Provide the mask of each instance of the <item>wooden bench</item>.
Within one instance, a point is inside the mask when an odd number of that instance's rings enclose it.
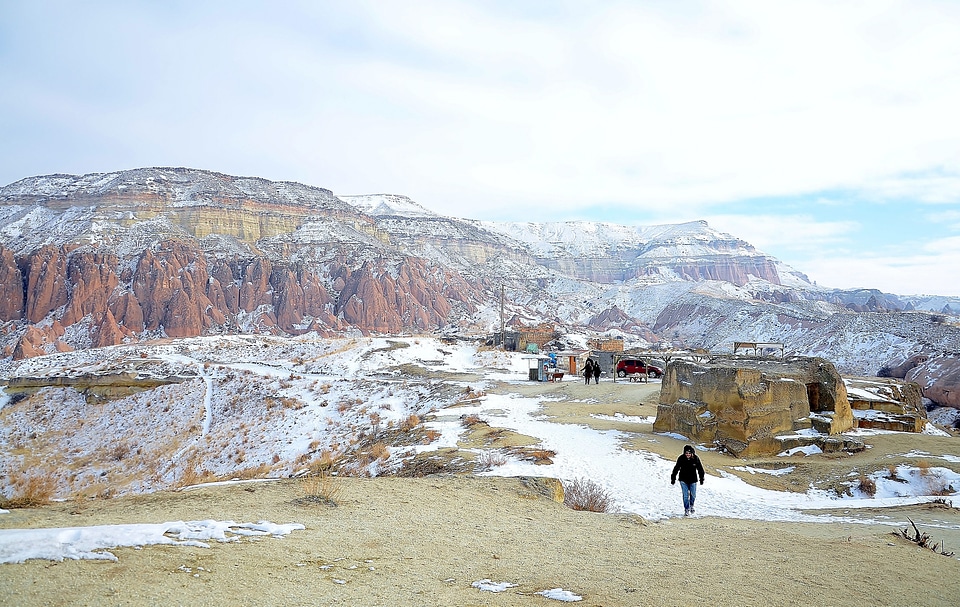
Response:
[[[628,380],[635,383],[640,382],[647,382],[648,380],[646,374],[634,373],[627,376]]]

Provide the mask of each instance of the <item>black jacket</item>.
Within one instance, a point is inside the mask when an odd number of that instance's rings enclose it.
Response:
[[[702,483],[704,479],[704,470],[699,458],[695,453],[689,460],[683,452],[678,458],[671,475],[671,483],[674,483],[678,476],[680,481],[689,484],[695,483],[699,480]]]

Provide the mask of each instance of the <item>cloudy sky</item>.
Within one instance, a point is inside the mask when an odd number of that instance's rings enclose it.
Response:
[[[105,172],[144,166],[185,166],[322,186],[341,194],[388,193],[404,194],[437,213],[485,220],[528,221],[583,219],[637,225],[703,219],[794,266],[824,287],[875,287],[892,293],[960,295],[960,38],[960,1],[697,1],[569,2],[554,0],[244,2],[64,2],[4,0],[0,4],[0,185],[39,174]]]

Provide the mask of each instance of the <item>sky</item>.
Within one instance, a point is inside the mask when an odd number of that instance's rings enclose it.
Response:
[[[0,185],[42,174],[106,172],[146,166],[182,166],[317,185],[341,194],[402,194],[443,215],[495,221],[589,220],[638,225],[704,220],[795,267],[823,287],[874,288],[897,294],[960,295],[960,179],[960,3],[936,0],[839,2],[693,1],[574,2],[561,0],[481,1],[172,2],[5,0],[0,8]]]

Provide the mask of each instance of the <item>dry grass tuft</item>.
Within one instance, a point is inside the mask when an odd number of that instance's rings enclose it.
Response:
[[[318,476],[324,473],[332,473],[340,458],[328,450],[323,450],[320,455],[309,463],[307,467],[311,476]]]
[[[591,480],[577,478],[564,486],[564,504],[572,509],[582,511],[600,512],[602,513],[609,512],[611,499],[606,489]]]
[[[216,476],[211,472],[202,468],[199,471],[192,466],[188,466],[184,471],[179,483],[179,487],[184,487],[196,485],[214,481],[217,480]]]
[[[382,442],[376,442],[371,448],[370,452],[373,458],[377,460],[386,460],[390,457],[390,453],[388,447]]]
[[[477,458],[478,469],[489,470],[494,467],[503,465],[507,463],[508,459],[506,455],[498,451],[482,451]]]
[[[876,482],[869,476],[865,474],[861,474],[858,481],[858,489],[863,493],[872,497],[876,494],[877,489]]]
[[[461,417],[461,424],[465,427],[469,428],[475,425],[482,423],[482,421],[477,414],[469,414]]]
[[[413,429],[420,425],[421,421],[420,417],[416,414],[411,414],[403,421],[400,427],[400,431],[408,432]]]
[[[343,489],[338,477],[333,475],[329,470],[324,470],[317,474],[303,477],[300,482],[301,489],[304,494],[303,501],[315,503],[320,503],[332,506],[336,506],[338,497]]]
[[[57,482],[56,478],[48,473],[35,473],[30,475],[12,476],[11,485],[14,491],[13,496],[7,499],[0,499],[0,507],[7,508],[17,508],[36,507],[49,504],[55,493]]]
[[[270,465],[263,463],[259,464],[259,465],[241,469],[230,475],[233,478],[237,478],[244,480],[259,478],[264,478],[268,477],[271,471]]]

